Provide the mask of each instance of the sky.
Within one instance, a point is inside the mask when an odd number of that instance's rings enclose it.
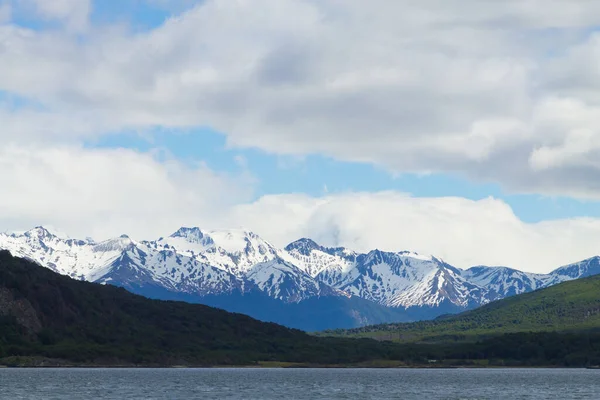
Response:
[[[242,228],[254,231],[279,247],[306,236],[326,246],[346,246],[362,252],[374,249],[432,254],[462,269],[477,265],[501,265],[541,273],[600,253],[600,2],[593,0],[231,0],[0,0],[0,231],[20,231],[40,225],[54,226],[74,237],[93,237],[100,240],[126,233],[139,240],[169,235],[182,225],[212,229]]]

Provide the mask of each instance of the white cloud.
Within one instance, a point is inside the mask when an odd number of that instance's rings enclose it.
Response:
[[[181,226],[195,225],[208,229],[245,227],[254,231],[281,247],[301,237],[310,237],[325,245],[344,245],[364,252],[376,248],[393,251],[410,250],[438,256],[461,268],[480,264],[509,266],[525,270],[542,272],[597,254],[600,237],[600,219],[571,219],[529,224],[518,219],[506,203],[492,198],[476,201],[459,198],[417,198],[397,192],[327,194],[320,197],[295,194],[265,196],[252,202],[254,179],[244,173],[235,176],[216,173],[202,164],[185,165],[161,153],[141,153],[124,149],[88,149],[80,147],[22,147],[11,145],[0,148],[0,230],[20,231],[42,224],[54,226],[74,237],[102,239],[126,233],[137,239],[153,239],[170,234]]]
[[[376,248],[391,251],[409,250],[437,256],[456,266],[464,268],[476,265],[502,265],[533,272],[546,272],[563,265],[597,255],[600,238],[600,219],[585,218],[550,221],[539,223],[526,223],[517,218],[509,206],[501,200],[489,198],[478,201],[452,197],[442,198],[417,198],[394,192],[375,193],[351,193],[314,198],[301,195],[280,195],[266,196],[253,203],[235,207],[226,221],[233,224],[242,222],[279,246],[301,237],[311,237],[322,244],[332,246],[342,245],[361,251],[367,251]]]
[[[570,116],[568,107],[550,115],[546,109],[550,103],[576,103],[589,116],[599,114],[600,76],[592,66],[600,62],[600,35],[591,29],[600,24],[600,3],[581,0],[519,1],[435,0],[416,2],[383,0],[371,1],[321,1],[273,0],[245,1],[207,0],[150,32],[130,34],[119,28],[95,29],[82,41],[66,32],[35,32],[5,25],[0,33],[4,45],[0,50],[0,88],[33,101],[35,112],[3,119],[27,118],[29,136],[71,139],[128,129],[143,129],[155,126],[181,127],[210,126],[225,133],[231,146],[257,147],[277,154],[325,154],[338,159],[375,163],[396,172],[442,171],[463,173],[475,179],[498,181],[512,190],[600,198],[600,188],[582,184],[600,175],[595,162],[572,167],[581,154],[569,146],[574,131],[588,131],[594,144],[598,135],[596,118]],[[64,20],[66,25],[82,26],[90,10],[86,3],[36,1],[43,15]],[[27,136],[17,129],[6,129],[0,135],[14,137]],[[71,120],[76,122],[67,129],[61,128]],[[45,123],[50,117],[57,125]],[[551,125],[559,117],[561,125]]]
[[[246,175],[232,176],[215,173],[203,165],[185,165],[162,154],[140,153],[124,149],[89,149],[78,147],[61,147],[47,148],[4,146],[0,151],[0,185],[2,192],[0,199],[0,227],[9,230],[23,230],[42,224],[53,225],[74,236],[104,238],[124,233],[140,238],[153,237],[169,233],[174,227],[192,224],[203,225],[206,217],[251,197],[253,180]]]

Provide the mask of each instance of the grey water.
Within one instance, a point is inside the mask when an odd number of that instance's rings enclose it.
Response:
[[[505,399],[600,399],[600,370],[570,369],[0,369],[0,399],[189,399],[278,399]]]

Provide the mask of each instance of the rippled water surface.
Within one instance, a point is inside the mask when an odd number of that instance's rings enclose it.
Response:
[[[600,370],[532,369],[431,369],[427,370],[411,369],[0,369],[0,398],[21,399],[242,399],[487,399],[600,399]]]

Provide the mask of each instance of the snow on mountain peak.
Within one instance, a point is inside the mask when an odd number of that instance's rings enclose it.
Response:
[[[280,258],[275,258],[265,262],[258,263],[248,270],[247,276],[249,280],[255,283],[260,289],[271,297],[290,302],[299,302],[307,299],[311,297],[316,297],[324,295],[330,295],[336,293],[332,288],[322,284],[305,273],[296,266]]]
[[[353,295],[391,307],[439,307],[450,304],[462,310],[505,297],[530,291],[568,280],[600,273],[600,257],[595,257],[560,268],[549,274],[531,274],[504,267],[474,267],[465,271],[453,267],[433,256],[427,256],[408,251],[394,252],[374,250],[361,254],[343,247],[330,248],[322,246],[308,238],[299,239],[280,250],[255,233],[241,229],[204,231],[196,227],[183,227],[168,237],[152,241],[136,242],[126,235],[97,243],[90,240],[68,239],[49,228],[39,226],[24,233],[0,234],[0,249],[6,249],[16,256],[28,258],[57,272],[79,279],[132,286],[153,285],[171,291],[198,295],[231,293],[235,291],[258,290],[282,301],[295,302],[316,296],[331,295]]]
[[[71,238],[68,234],[52,225],[45,225],[41,228],[46,230],[49,234],[54,236],[55,237],[64,240],[72,239]]]
[[[553,276],[552,284],[561,282],[567,280],[590,276],[600,274],[600,256],[596,256],[558,268],[549,275]]]
[[[244,276],[254,265],[270,261],[277,258],[285,259],[289,262],[291,258],[287,253],[276,248],[253,232],[241,229],[218,230],[204,231],[198,228],[184,228],[180,229],[171,236],[151,242],[143,242],[148,246],[159,249],[169,249],[190,257],[195,257],[200,261],[240,277]]]
[[[254,233],[246,230],[240,229],[220,230],[204,231],[196,227],[191,228],[183,227],[168,238],[161,240],[171,244],[176,248],[184,250],[183,242],[176,239],[181,239],[190,244],[197,244],[201,246],[187,246],[188,250],[195,250],[199,252],[205,251],[211,248],[219,248],[229,253],[242,253],[254,245],[259,246],[274,247]]]
[[[337,248],[326,248],[307,238],[303,238],[291,243],[285,247],[286,253],[295,260],[293,262],[309,275],[326,284],[331,286],[340,281],[343,275],[345,274],[355,266],[356,253],[350,250],[341,247]]]
[[[301,238],[289,244],[284,249],[289,252],[294,251],[304,256],[309,256],[313,250],[322,250],[321,246],[311,239],[307,238]]]
[[[232,229],[228,230],[220,230],[210,231],[209,234],[216,246],[221,248],[230,253],[242,253],[247,251],[251,247],[260,248],[258,247],[273,248],[273,246],[252,232],[241,229]]]
[[[169,236],[175,238],[175,237],[184,238],[192,243],[199,243],[205,238],[205,234],[200,228],[196,227],[182,227]]]
[[[426,261],[432,261],[435,259],[439,261],[441,261],[442,260],[436,258],[431,255],[423,255],[415,252],[409,251],[401,251],[397,253],[403,256],[421,260]]]
[[[42,226],[38,226],[21,234],[22,235],[30,238],[49,239],[55,238],[62,239],[68,239],[68,236],[59,232],[60,231],[47,227]]]
[[[169,245],[183,252],[192,254],[196,253],[200,253],[210,248],[214,247],[214,243],[211,237],[206,233],[197,227],[187,228],[189,227],[182,227],[167,238],[161,238],[156,242],[162,245]]]
[[[126,235],[121,235],[120,237],[112,239],[107,240],[93,245],[93,252],[113,252],[115,251],[120,252],[131,248],[135,246],[135,242],[130,238]]]

